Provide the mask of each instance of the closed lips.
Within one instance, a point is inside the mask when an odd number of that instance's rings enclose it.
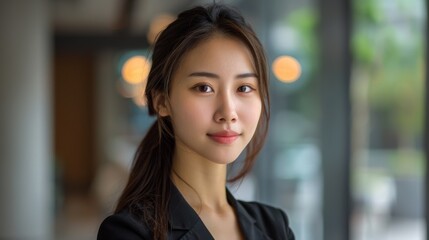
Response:
[[[209,137],[218,143],[227,144],[231,143],[237,139],[240,134],[237,133],[232,131],[221,131],[223,132],[219,132],[212,134],[208,134]]]

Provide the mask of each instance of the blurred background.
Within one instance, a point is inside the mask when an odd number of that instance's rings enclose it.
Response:
[[[428,111],[429,107],[428,86],[428,0],[246,0],[224,0],[240,10],[254,27],[266,49],[271,71],[272,117],[269,137],[253,171],[242,183],[229,186],[238,199],[256,200],[280,207],[287,212],[297,240],[394,240],[398,239],[419,240],[427,239],[428,200],[425,196],[428,188]],[[6,0],[0,2],[0,144],[0,239],[23,239],[50,240],[95,239],[100,221],[111,213],[125,182],[137,145],[154,119],[148,117],[142,96],[147,72],[150,67],[150,51],[155,35],[181,11],[194,5],[212,2],[193,0],[66,0],[44,1]]]

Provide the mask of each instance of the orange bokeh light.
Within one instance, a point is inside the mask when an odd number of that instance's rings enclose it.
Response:
[[[272,65],[272,70],[275,76],[281,81],[289,83],[296,81],[300,76],[301,74],[301,66],[299,62],[294,58],[290,56],[279,56],[279,57],[275,59]]]
[[[143,56],[133,56],[126,61],[122,67],[122,68],[121,72],[123,80],[130,84],[137,84],[141,83],[145,81],[148,75],[150,70],[151,64],[148,59]]]

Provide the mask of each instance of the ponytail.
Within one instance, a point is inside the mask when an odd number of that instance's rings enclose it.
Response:
[[[172,127],[170,121],[166,121],[161,125],[161,119],[157,119],[148,131],[138,148],[134,159],[128,182],[118,202],[115,212],[115,214],[126,208],[143,220],[153,232],[155,239],[166,239],[166,235],[168,231],[168,211],[167,213],[170,193],[171,183],[170,179],[172,156],[174,149],[174,140],[171,134],[165,131],[172,131]]]

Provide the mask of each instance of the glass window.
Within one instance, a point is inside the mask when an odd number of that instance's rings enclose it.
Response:
[[[424,156],[422,143],[423,137],[424,103],[424,75],[425,67],[424,45],[425,41],[424,30],[426,13],[423,0],[387,0],[383,1],[355,0],[353,4],[353,23],[352,46],[353,53],[352,84],[353,163],[352,167],[353,197],[353,208],[352,221],[353,239],[359,240],[382,239],[405,239],[416,240],[425,239],[424,200]]]

